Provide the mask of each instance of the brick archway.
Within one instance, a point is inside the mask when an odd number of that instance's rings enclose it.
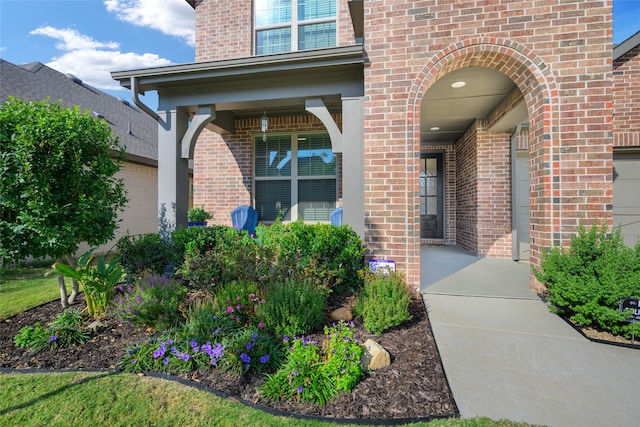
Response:
[[[496,38],[473,38],[452,45],[442,50],[428,61],[414,81],[408,99],[407,135],[411,135],[409,150],[415,152],[420,150],[420,107],[425,94],[438,79],[450,72],[467,67],[486,67],[500,72],[510,78],[523,94],[527,107],[530,123],[529,132],[531,169],[530,173],[532,194],[531,207],[531,263],[537,266],[543,249],[559,241],[553,239],[560,235],[561,209],[556,209],[551,201],[555,193],[560,191],[560,180],[553,180],[554,171],[559,169],[561,160],[560,142],[554,124],[558,122],[557,86],[547,66],[527,47],[512,41]],[[419,194],[419,168],[415,157],[413,171],[408,178],[411,195]],[[413,211],[414,225],[414,243],[419,249],[419,210]],[[532,278],[532,287],[536,285]]]

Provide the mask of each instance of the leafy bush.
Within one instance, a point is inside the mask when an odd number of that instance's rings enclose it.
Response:
[[[318,343],[303,336],[290,339],[285,337],[284,341],[287,346],[287,355],[286,360],[282,367],[275,373],[267,376],[259,392],[266,398],[272,400],[299,400],[312,402],[322,405],[337,395],[339,391],[350,392],[364,372],[360,360],[363,350],[354,338],[352,324],[340,323],[324,329],[326,338],[320,348]]]
[[[179,227],[170,234],[172,245],[173,255],[172,259],[175,269],[181,269],[184,262],[185,254],[189,242],[196,240],[197,236],[205,227],[187,227],[189,228]]]
[[[195,239],[187,244],[185,252],[184,264],[182,270],[184,279],[188,281],[191,287],[213,293],[216,286],[227,282],[247,280],[255,280],[256,276],[255,270],[256,264],[255,256],[257,247],[255,241],[244,231],[239,231],[231,227],[223,226],[204,227],[197,235]]]
[[[34,326],[24,326],[14,338],[15,345],[22,348],[28,348],[30,352],[35,353],[43,350],[70,347],[85,343],[90,337],[90,332],[82,328],[83,320],[81,311],[69,309],[59,313],[49,327],[45,328],[39,323],[34,324]]]
[[[127,235],[120,238],[116,244],[116,248],[119,254],[117,260],[123,267],[128,276],[134,280],[143,275],[144,271],[159,275],[164,273],[166,267],[173,259],[173,246],[170,241],[165,240],[157,233],[148,233],[136,236]]]
[[[363,317],[364,326],[368,331],[379,335],[383,332],[393,327],[397,326],[410,319],[409,306],[411,298],[409,290],[403,278],[400,274],[393,272],[387,275],[382,273],[372,274],[366,275],[364,288],[358,298],[355,309],[356,313]]]
[[[541,282],[547,285],[548,298],[552,311],[568,318],[580,325],[589,325],[601,330],[630,337],[631,333],[631,324],[624,322],[628,314],[618,312],[621,298],[640,295],[640,242],[632,249],[624,245],[620,229],[616,229],[609,235],[605,222],[601,226],[594,224],[589,231],[581,224],[577,235],[573,237],[568,250],[557,246],[543,254],[539,270],[534,270],[535,277]]]
[[[264,323],[266,328],[278,337],[298,335],[309,331],[318,326],[323,319],[326,302],[326,297],[324,292],[309,281],[299,281],[292,279],[282,284],[273,284],[266,295],[265,302],[259,308],[259,317]]]
[[[177,281],[159,276],[150,276],[152,277],[138,279],[133,285],[124,285],[120,288],[121,294],[115,297],[112,305],[114,313],[120,320],[134,326],[150,327],[157,329],[162,329],[171,327],[182,322],[182,318],[179,309],[186,295],[186,288]]]
[[[337,227],[326,224],[305,224],[300,220],[287,224],[277,222],[269,227],[259,224],[257,231],[259,250],[259,273],[268,280],[281,282],[291,278],[314,277],[329,289],[339,291],[361,289],[362,281],[359,274],[363,267],[363,258],[365,251],[362,241],[348,225]]]

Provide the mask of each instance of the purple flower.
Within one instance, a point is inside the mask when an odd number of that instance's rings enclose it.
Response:
[[[137,362],[137,360],[136,359],[132,359],[131,362],[132,364],[136,364]]]
[[[169,363],[169,359],[168,357],[163,359],[163,364],[166,365]]]
[[[297,392],[299,393],[303,393],[301,392],[305,389],[303,388],[305,387],[301,386],[297,388]]]
[[[56,340],[57,340],[58,336],[54,335],[50,336],[50,337],[48,341],[50,343]]]
[[[251,350],[251,349],[253,346],[253,342],[249,341],[246,346],[246,350]]]
[[[270,358],[269,354],[264,354],[260,359],[260,363],[264,364],[268,362]]]
[[[172,339],[168,339],[166,342],[166,344],[170,345],[173,344],[173,340]]]
[[[233,307],[232,306],[228,306],[226,310],[228,314],[229,313],[233,313],[234,311]]]
[[[251,359],[247,354],[243,353],[240,355],[240,359],[245,363],[249,363]]]

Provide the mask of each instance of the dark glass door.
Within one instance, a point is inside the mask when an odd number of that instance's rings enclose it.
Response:
[[[443,157],[443,153],[426,153],[421,155],[420,164],[420,212],[421,238],[444,239],[444,178]]]

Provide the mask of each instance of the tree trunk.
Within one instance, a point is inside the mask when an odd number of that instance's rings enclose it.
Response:
[[[66,286],[65,285],[64,276],[60,275],[58,275],[58,281],[60,292],[61,301],[61,305],[63,309],[67,309],[69,306],[69,302],[67,298]]]
[[[75,299],[79,291],[79,285],[76,279],[75,278],[71,278],[72,284],[72,290],[68,300],[70,305],[75,303]],[[72,259],[74,258],[70,255],[66,257],[68,265],[74,268],[74,269],[77,268],[77,263],[75,259]]]
[[[71,293],[69,297],[69,304],[73,304],[75,303],[75,299],[79,291],[79,285],[75,278],[71,278],[72,284],[72,289]]]

